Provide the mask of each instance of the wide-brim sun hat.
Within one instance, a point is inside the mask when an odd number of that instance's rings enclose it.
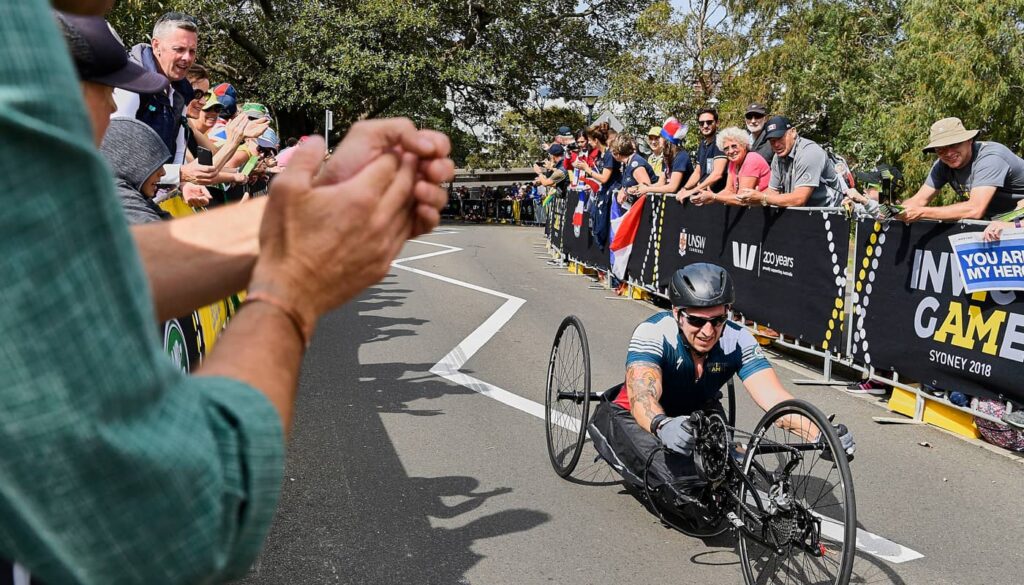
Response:
[[[923,148],[923,153],[929,153],[933,152],[938,148],[958,144],[974,138],[979,132],[979,130],[967,130],[960,119],[955,117],[941,119],[931,126],[930,131],[929,144]]]

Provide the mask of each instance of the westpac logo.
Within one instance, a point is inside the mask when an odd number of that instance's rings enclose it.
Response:
[[[745,270],[753,271],[758,258],[758,245],[732,241],[732,254],[734,267]]]

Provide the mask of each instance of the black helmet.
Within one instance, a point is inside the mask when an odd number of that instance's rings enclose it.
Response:
[[[708,307],[720,305],[730,305],[734,302],[735,296],[732,279],[728,272],[720,266],[709,263],[695,263],[678,270],[673,275],[669,288],[669,297],[673,307]]]

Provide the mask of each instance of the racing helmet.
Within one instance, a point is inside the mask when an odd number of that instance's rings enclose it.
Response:
[[[723,267],[710,263],[695,263],[678,270],[673,274],[669,288],[669,296],[672,306],[688,308],[697,307],[707,307],[733,304],[735,297],[733,281],[729,273]]]

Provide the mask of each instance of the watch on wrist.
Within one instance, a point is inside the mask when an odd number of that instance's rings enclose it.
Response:
[[[1016,218],[1013,222],[1015,228],[1021,228],[1022,226],[1022,221],[1019,217],[1017,220]]]
[[[762,207],[766,207],[768,206],[767,195],[763,193],[761,195],[761,203]]]
[[[651,421],[649,430],[653,434],[657,435],[657,432],[661,425],[668,419],[667,415],[663,414],[657,414]]]

